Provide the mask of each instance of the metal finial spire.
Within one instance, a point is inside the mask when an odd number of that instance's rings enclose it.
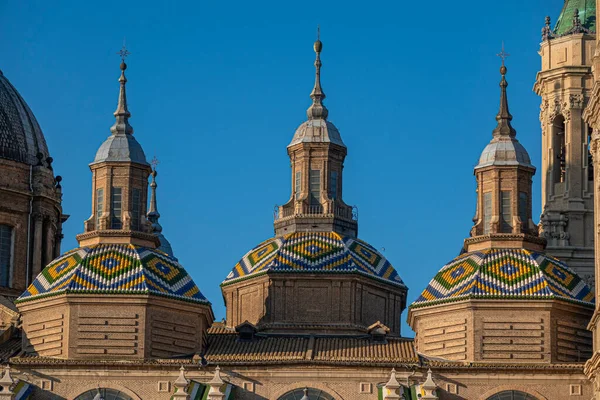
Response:
[[[157,166],[160,162],[155,156],[151,161],[152,170],[151,174],[152,180],[150,184],[151,191],[150,198],[150,203],[146,217],[151,224],[153,234],[159,238],[160,246],[158,249],[162,251],[177,260],[173,253],[173,250],[169,242],[162,233],[163,229],[162,225],[159,222],[160,214],[157,208],[157,197],[156,193],[157,185],[156,181],[157,171]]]
[[[152,224],[153,228],[153,232],[158,232],[162,231],[162,227],[160,225],[158,221],[160,215],[157,209],[156,191],[157,185],[155,179],[157,175],[156,168],[160,162],[155,155],[151,161],[152,170],[151,174],[152,178],[152,182],[150,183],[151,191],[150,205],[148,211],[147,218]]]
[[[162,227],[159,222],[160,215],[157,209],[156,190],[157,187],[156,180],[157,173],[156,168],[159,163],[158,158],[154,157],[151,162],[152,168],[151,177],[152,175],[152,180],[150,184],[151,190],[150,204],[147,215],[148,220],[152,223],[152,232],[156,234],[162,232]]]
[[[114,113],[116,120],[115,124],[111,128],[111,132],[114,134],[133,134],[133,129],[127,120],[131,115],[128,110],[126,92],[125,86],[127,82],[125,75],[125,70],[127,69],[127,65],[125,62],[125,58],[130,54],[124,44],[122,48],[117,54],[121,56],[121,62],[120,67],[121,71],[121,75],[119,79],[120,89],[118,103],[116,111]]]
[[[317,39],[314,44],[314,50],[316,54],[316,59],[314,64],[316,69],[315,85],[310,96],[314,102],[307,111],[308,120],[315,119],[327,119],[328,113],[327,108],[323,105],[323,101],[326,97],[321,87],[320,72],[322,64],[320,58],[320,54],[322,50],[322,43],[320,40],[320,26],[317,27]]]
[[[516,135],[516,131],[511,125],[512,116],[509,111],[507,96],[507,88],[508,84],[505,77],[507,72],[507,69],[505,65],[505,60],[509,55],[505,50],[503,41],[501,51],[498,55],[502,60],[502,65],[500,69],[500,72],[502,76],[500,84],[501,89],[500,108],[496,118],[498,123],[493,132],[493,136],[509,136],[513,139]]]

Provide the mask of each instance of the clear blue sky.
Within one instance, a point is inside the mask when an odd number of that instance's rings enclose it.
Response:
[[[349,150],[344,169],[344,200],[360,208],[359,236],[384,252],[409,287],[409,303],[420,294],[434,274],[458,253],[470,229],[475,209],[474,165],[491,136],[499,103],[499,51],[503,40],[508,53],[509,102],[518,139],[526,146],[536,166],[540,166],[539,98],[531,91],[541,62],[537,52],[545,15],[557,18],[564,0],[446,1],[356,2],[346,1],[288,2],[186,1],[0,1],[0,68],[25,98],[44,129],[57,174],[63,175],[64,211],[71,216],[64,229],[63,251],[76,247],[75,235],[83,230],[83,222],[91,213],[91,174],[87,166],[110,131],[118,94],[119,50],[125,36],[131,55],[128,60],[128,94],[132,126],[149,159],[159,157],[158,197],[161,222],[178,258],[211,302],[218,320],[225,315],[219,284],[247,250],[273,235],[272,216],[273,206],[285,202],[290,196],[290,169],[286,148],[297,126],[304,121],[314,78],[312,43],[319,23],[324,46],[322,80],[331,119],[338,127]],[[534,217],[540,214],[540,171],[534,179]],[[405,323],[403,334],[413,336]]]

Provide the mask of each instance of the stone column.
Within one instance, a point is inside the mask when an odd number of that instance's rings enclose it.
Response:
[[[56,231],[54,245],[54,250],[53,260],[61,255],[61,243],[64,236],[63,237],[62,230],[62,224],[60,224]]]
[[[56,238],[56,229],[57,217],[51,216],[48,220],[45,232],[45,240],[46,244],[44,261],[44,265],[42,265],[42,269],[47,264],[51,262],[54,258],[54,242]]]
[[[566,156],[566,189],[565,194],[568,195],[569,201],[575,200],[580,203],[579,207],[583,208],[583,177],[584,156],[587,156],[582,145],[586,140],[584,133],[584,122],[582,118],[583,95],[579,94],[570,94],[568,101],[569,111],[570,117],[566,124],[565,139],[565,143],[567,147]]]
[[[34,235],[33,240],[32,265],[33,266],[32,273],[32,281],[41,272],[42,266],[42,250],[43,228],[43,215],[40,213],[35,213],[33,216],[34,223],[33,232]]]

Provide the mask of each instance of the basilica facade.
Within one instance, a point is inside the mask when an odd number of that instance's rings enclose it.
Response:
[[[407,304],[408,281],[376,247],[358,238],[358,214],[344,200],[344,187],[353,185],[353,176],[343,175],[347,149],[340,129],[331,122],[321,81],[323,42],[315,41],[315,81],[306,120],[293,132],[287,150],[291,166],[289,199],[275,211],[274,235],[248,251],[235,266],[222,266],[226,318],[217,323],[209,301],[177,258],[159,223],[156,164],[149,162],[129,120],[125,50],[121,61],[115,121],[91,162],[90,218],[83,222],[76,249],[61,254],[62,225],[69,217],[63,213],[61,178],[55,175],[44,135],[34,115],[7,77],[0,75],[0,359],[5,366],[0,379],[0,399],[155,400],[179,399],[302,400],[523,400],[600,399],[600,344],[595,261],[599,259],[600,196],[594,182],[600,181],[600,53],[596,54],[596,0],[566,0],[556,24],[546,17],[540,50],[542,65],[533,89],[540,97],[542,164],[538,171],[518,137],[509,106],[508,69],[503,60],[498,75],[490,71],[490,78],[499,80],[497,124],[482,146],[474,173],[477,186],[476,214],[471,232],[466,232],[461,252],[439,270],[412,304]],[[538,222],[532,210],[533,177],[541,173],[543,212]],[[405,309],[415,338],[402,336],[400,318]]]

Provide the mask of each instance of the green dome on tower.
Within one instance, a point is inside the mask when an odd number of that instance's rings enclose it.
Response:
[[[560,15],[559,16],[554,31],[554,35],[563,35],[573,33],[575,26],[574,18],[577,10],[579,11],[580,26],[591,32],[596,32],[596,5],[595,0],[566,0]],[[584,33],[579,31],[576,33]]]

